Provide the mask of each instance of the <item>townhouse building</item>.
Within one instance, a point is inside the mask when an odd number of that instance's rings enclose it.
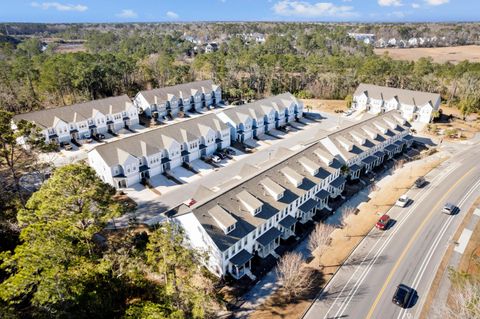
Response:
[[[282,127],[289,123],[293,122],[303,116],[303,104],[290,93],[286,93],[256,101],[255,102],[241,105],[225,110],[217,115],[231,128],[231,134],[232,140],[242,142],[252,138],[258,138],[263,134],[273,129]]]
[[[41,130],[47,142],[69,142],[72,140],[80,140],[88,138],[98,133],[117,132],[121,129],[136,125],[139,123],[137,110],[127,95],[113,97],[102,99],[56,108],[48,109],[17,115],[13,119],[14,121],[25,120],[35,123]]]
[[[218,149],[227,148],[230,144],[230,129],[214,114],[208,114],[166,126],[157,128],[143,133],[134,135],[96,147],[88,152],[88,163],[95,170],[102,180],[118,188],[124,188],[129,187],[139,182],[144,178],[146,179],[172,169],[186,163],[191,162],[201,157],[210,155]]]
[[[161,118],[172,118],[177,117],[179,112],[192,111],[200,111],[210,106],[218,105],[222,100],[222,95],[221,88],[210,80],[205,80],[177,85],[173,86],[142,91],[136,94],[133,102],[138,109],[149,117],[153,116]]]
[[[370,164],[365,159],[385,150],[389,146],[393,146],[396,151],[400,151],[410,145],[409,125],[397,111],[390,111],[330,135],[305,149],[289,155],[279,163],[265,167],[257,167],[245,169],[250,173],[241,178],[238,182],[215,192],[202,186],[194,197],[197,203],[189,207],[183,204],[168,213],[172,220],[184,228],[190,243],[193,247],[208,254],[209,258],[204,261],[207,268],[218,276],[230,275],[238,279],[244,276],[255,278],[252,272],[258,260],[271,256],[278,258],[277,248],[300,229],[299,225],[308,222],[319,209],[329,209],[328,202],[341,194],[345,187],[346,177],[353,172],[344,169],[347,164],[351,166],[358,165],[362,171]],[[378,135],[385,139],[372,142]],[[381,161],[374,161],[372,165],[381,165]],[[368,128],[368,132],[362,132],[363,128]]]
[[[433,112],[438,110],[441,102],[440,94],[386,87],[367,84],[360,84],[353,96],[352,109],[357,110],[364,110],[372,114],[379,114],[393,110],[398,110],[405,119],[409,121],[424,123],[429,123],[432,118]]]

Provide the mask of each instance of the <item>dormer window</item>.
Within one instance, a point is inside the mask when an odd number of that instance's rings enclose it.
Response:
[[[299,159],[299,162],[303,167],[310,175],[314,176],[318,173],[319,169],[319,166],[309,159],[305,157],[303,157]]]
[[[287,167],[282,168],[280,171],[286,178],[290,183],[296,187],[299,187],[303,182],[303,176],[299,174],[291,168],[287,166]]]
[[[236,196],[243,208],[250,212],[254,216],[261,212],[261,209],[263,205],[263,203],[254,196],[245,190],[236,195]]]
[[[263,187],[265,191],[277,201],[283,197],[285,190],[284,188],[276,183],[268,177],[266,177],[266,178],[260,181],[260,183]]]
[[[216,205],[208,211],[210,215],[215,221],[219,228],[220,228],[227,234],[234,230],[236,225],[237,220],[228,212],[220,206]]]

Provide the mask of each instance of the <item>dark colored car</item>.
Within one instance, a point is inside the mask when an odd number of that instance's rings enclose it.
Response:
[[[232,148],[227,148],[226,151],[227,154],[232,155],[236,155],[236,154],[235,150],[231,149]]]
[[[392,299],[392,302],[401,307],[404,308],[408,307],[414,294],[414,293],[413,289],[403,284],[399,284],[401,285],[398,285],[394,295]]]
[[[225,159],[226,158],[225,154],[221,153],[223,152],[218,151],[213,154],[217,156],[221,159]]]
[[[419,177],[415,182],[415,186],[418,188],[420,188],[424,186],[425,186],[426,182],[426,179],[423,177]]]

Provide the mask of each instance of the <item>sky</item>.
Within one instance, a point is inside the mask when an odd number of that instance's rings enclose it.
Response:
[[[480,0],[45,0],[0,0],[0,22],[42,22],[46,23],[59,22],[71,23],[76,22],[180,22],[203,21],[317,21],[334,22],[338,21],[371,22],[412,22],[473,21],[480,21]]]

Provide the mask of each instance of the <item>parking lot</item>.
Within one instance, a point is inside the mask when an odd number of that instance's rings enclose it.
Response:
[[[230,147],[237,153],[230,158],[223,159],[218,163],[207,163],[199,158],[190,164],[197,174],[192,173],[184,168],[180,170],[173,169],[170,173],[176,178],[187,182],[180,185],[173,183],[162,174],[151,179],[163,180],[163,184],[152,183],[155,189],[143,189],[139,194],[145,194],[145,198],[136,194],[135,199],[139,206],[135,214],[140,218],[156,215],[180,204],[194,197],[199,187],[203,186],[215,192],[225,188],[247,176],[249,170],[257,170],[261,167],[283,159],[289,155],[289,151],[297,151],[309,145],[334,130],[353,124],[349,119],[339,119],[337,115],[322,114],[321,120],[317,121],[302,119],[305,124],[299,123],[294,123],[295,128],[291,128],[288,132],[276,130],[272,133],[277,137],[265,134],[258,140],[251,139],[246,142],[252,146],[251,153],[244,153],[236,143]],[[145,190],[151,194],[146,195]]]

